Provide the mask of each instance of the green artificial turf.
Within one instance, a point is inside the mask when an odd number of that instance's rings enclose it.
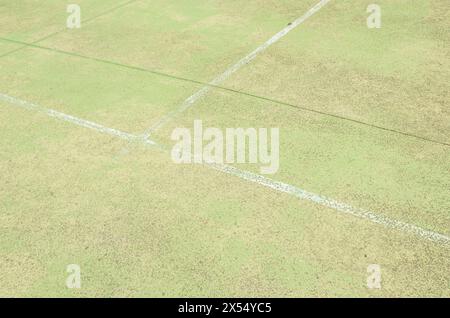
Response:
[[[347,214],[197,164],[175,165],[167,152],[156,146],[123,140],[19,107],[0,97],[0,297],[385,297],[450,296],[449,246]],[[448,17],[445,0],[377,1],[382,9],[382,29],[366,28],[366,8],[371,1],[332,1],[316,14],[216,87],[150,137],[166,150],[174,144],[170,137],[174,128],[193,126],[194,120],[202,120],[205,127],[280,128],[280,170],[268,177],[349,205],[450,236],[450,114],[448,104],[449,59]],[[0,93],[138,136],[166,115],[178,109],[183,101],[304,13],[318,1],[208,0],[78,1],[85,22],[79,30],[65,29],[67,1],[0,1]],[[378,263],[382,270],[382,289],[367,288],[367,266]],[[69,263],[81,266],[81,289],[69,289],[65,285]],[[258,173],[259,165],[237,164],[233,167]]]

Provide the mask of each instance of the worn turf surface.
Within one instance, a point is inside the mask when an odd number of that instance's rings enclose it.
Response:
[[[0,99],[0,296],[152,296],[161,297],[194,296],[240,297],[361,296],[450,296],[450,247],[395,228],[390,228],[199,165],[176,165],[161,148],[123,140],[64,122]],[[445,0],[377,1],[383,12],[382,28],[374,30],[366,27],[366,7],[374,1],[333,1],[226,80],[151,136],[154,141],[171,148],[170,134],[175,127],[191,127],[196,118],[213,127],[280,127],[280,170],[269,178],[444,235],[450,235],[450,120],[449,99],[450,61],[449,18]],[[218,1],[207,0],[147,1],[79,1],[84,22],[80,30],[65,29],[67,1],[0,0],[0,93],[137,135],[177,108],[192,94],[305,12],[318,1]],[[82,289],[66,288],[67,264],[80,264],[82,273]],[[367,289],[368,264],[380,264],[382,271],[382,289]],[[258,165],[235,165],[242,169],[258,173]]]

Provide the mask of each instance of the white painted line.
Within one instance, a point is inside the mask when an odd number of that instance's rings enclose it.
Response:
[[[76,125],[91,129],[109,135],[116,136],[129,141],[135,140],[140,138],[139,136],[135,135],[115,129],[103,126],[99,124],[57,111],[52,109],[46,108],[36,104],[26,101],[1,93],[0,94],[0,101],[6,102],[13,105],[21,107],[27,109],[36,111],[58,119],[64,121],[72,123]],[[152,140],[146,139],[146,143],[155,144]]]
[[[300,25],[316,13],[331,0],[322,0],[309,10],[302,16],[290,24],[252,52],[230,67],[224,72],[194,94],[185,100],[179,108],[167,114],[143,133],[144,138],[149,138],[151,134],[159,129],[174,117],[190,108],[194,103],[208,93],[212,86],[216,86],[220,84],[231,75],[242,67],[250,62],[269,47],[277,42],[291,31]]]
[[[349,205],[324,196],[313,193],[283,182],[276,181],[260,175],[223,164],[203,164],[205,166],[213,169],[272,189],[276,191],[286,193],[294,196],[300,199],[307,200],[315,203],[335,210],[341,213],[347,214],[399,231],[412,234],[445,246],[450,246],[450,237],[439,233],[424,229],[415,225],[400,221],[369,211],[356,208]],[[139,136],[124,132],[88,121],[47,108],[0,93],[0,100],[20,107],[40,112],[52,117],[100,132],[128,140],[135,140],[146,145],[155,145],[166,151],[163,147],[150,140],[144,139]]]
[[[207,166],[219,171],[250,181],[277,191],[289,194],[301,199],[307,200],[335,210],[339,212],[351,215],[393,229],[404,232],[413,234],[434,242],[445,245],[450,245],[450,237],[439,233],[424,229],[414,225],[400,221],[369,211],[356,208],[349,205],[299,188],[292,185],[270,179],[254,173],[242,170],[229,166],[221,164],[207,164]]]

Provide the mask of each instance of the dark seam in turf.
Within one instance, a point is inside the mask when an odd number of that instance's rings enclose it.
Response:
[[[47,35],[44,37],[27,44],[26,45],[23,41],[24,46],[18,48],[0,55],[0,58],[4,57],[19,51],[25,48],[31,44],[36,44],[47,39],[67,30],[67,28],[64,28]],[[130,4],[134,2],[141,1],[139,0],[131,0],[129,1],[121,4],[115,7],[109,9],[97,15],[81,21],[82,24],[86,24],[96,19],[114,11]]]
[[[435,140],[410,133],[404,132],[390,128],[384,127],[369,123],[350,118],[305,107],[296,105],[266,97],[253,94],[225,87],[204,82],[172,75],[136,66],[133,66],[112,61],[105,60],[98,58],[82,55],[78,53],[64,51],[35,44],[0,37],[0,40],[2,40],[18,44],[22,44],[26,47],[31,47],[51,51],[84,59],[95,61],[100,63],[112,65],[165,77],[182,81],[188,82],[222,90],[274,103],[281,105],[330,117],[343,120],[381,130],[414,138],[424,141],[437,144],[448,147],[450,147],[450,143]]]

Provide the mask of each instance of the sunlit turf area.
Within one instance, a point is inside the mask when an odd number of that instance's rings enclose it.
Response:
[[[0,297],[22,297],[408,297],[427,296],[450,297],[450,50],[448,1],[442,0],[134,0],[75,0],[0,0]],[[205,126],[224,130],[231,127],[279,128],[279,168],[272,174],[261,174],[260,165],[249,163],[211,164],[176,164],[171,155],[176,128],[192,128],[199,119]],[[67,5],[75,3],[81,8],[81,28],[67,28]],[[375,2],[381,10],[381,28],[368,28],[368,6]],[[79,267],[80,286],[68,285],[71,263]]]

